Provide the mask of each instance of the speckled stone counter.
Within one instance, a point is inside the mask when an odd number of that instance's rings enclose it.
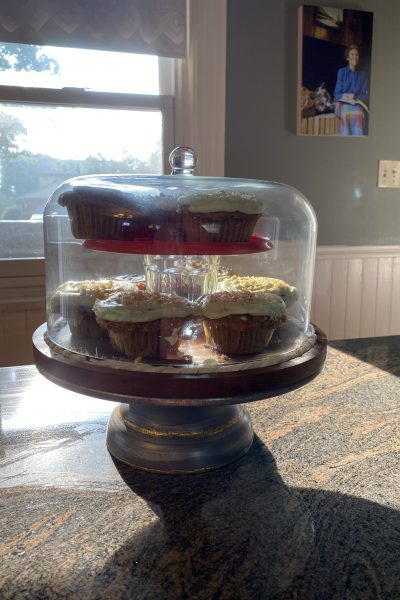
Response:
[[[400,599],[400,337],[390,337],[331,343],[326,364],[321,374],[299,390],[248,405],[257,439],[247,455],[232,465],[205,474],[171,476],[143,473],[113,462],[105,448],[105,428],[114,404],[68,392],[47,381],[32,366],[0,369],[1,420],[0,567],[0,598],[5,599],[133,599],[137,600],[218,599]]]

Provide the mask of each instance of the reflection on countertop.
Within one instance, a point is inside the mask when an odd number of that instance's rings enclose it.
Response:
[[[257,438],[247,455],[230,466],[204,474],[171,476],[144,473],[113,462],[105,447],[105,429],[114,404],[65,391],[41,377],[33,366],[0,369],[1,425],[0,462],[1,466],[1,568],[2,598],[22,598],[199,599],[222,598],[227,599],[400,598],[399,426],[400,422],[400,337],[387,337],[331,343],[323,372],[302,388],[278,397],[248,404]]]

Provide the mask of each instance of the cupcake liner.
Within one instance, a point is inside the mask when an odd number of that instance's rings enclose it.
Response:
[[[260,216],[259,214],[248,214],[237,212],[193,213],[187,210],[182,211],[184,233],[186,241],[197,242],[245,242],[249,240],[254,230],[256,223]]]
[[[203,325],[206,341],[209,346],[221,353],[229,355],[234,354],[250,354],[262,352],[268,345],[276,328],[280,325],[280,321],[271,320],[258,317],[246,316],[246,320],[242,320],[241,316],[237,315],[231,315],[231,316],[218,319],[211,319],[203,318]]]
[[[183,228],[182,215],[174,211],[163,211],[159,210],[154,212],[153,219],[155,224],[154,235],[154,240],[167,241],[172,241],[176,242],[183,241],[184,237]]]
[[[185,319],[181,318],[162,318],[160,324],[159,356],[163,358],[171,358],[175,355],[177,355]]]
[[[71,230],[74,237],[78,239],[86,239],[107,240],[111,239],[130,240],[136,237],[148,237],[153,235],[153,226],[148,220],[141,217],[133,218],[117,217],[105,214],[100,211],[98,205],[67,205],[68,213],[71,220]]]
[[[114,349],[130,358],[146,357],[161,358],[170,358],[177,354],[181,337],[181,333],[185,322],[184,318],[165,318],[142,323],[118,322],[107,321],[103,319],[97,319],[99,325],[108,331],[111,344]]]
[[[160,324],[160,320],[143,323],[114,322],[98,319],[97,323],[108,331],[111,344],[114,349],[130,358],[147,357],[158,357]]]
[[[78,308],[73,310],[69,309],[67,311],[66,318],[72,337],[83,340],[96,340],[105,339],[107,335],[103,328],[99,326],[96,320],[95,315],[91,309]]]

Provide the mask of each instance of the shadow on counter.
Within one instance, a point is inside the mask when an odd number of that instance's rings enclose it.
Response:
[[[360,598],[365,599],[400,598],[398,583],[400,576],[400,513],[375,503],[342,494],[312,489],[289,488],[282,481],[272,455],[257,437],[251,449],[240,461],[219,470],[199,475],[163,476],[137,471],[117,462],[116,467],[127,485],[150,505],[159,518],[118,550],[106,566],[104,576],[114,582],[115,597],[209,600],[213,598],[236,599],[267,599]]]
[[[400,376],[400,336],[387,336],[383,337],[362,338],[340,341],[330,341],[328,345],[362,361],[370,364],[395,376]]]

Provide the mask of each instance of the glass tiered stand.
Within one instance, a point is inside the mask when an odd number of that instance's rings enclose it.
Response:
[[[220,467],[237,459],[249,449],[253,440],[253,429],[245,403],[275,396],[304,384],[322,369],[326,352],[326,337],[309,319],[316,237],[316,220],[310,205],[301,193],[286,185],[254,180],[202,177],[192,176],[197,158],[191,149],[182,146],[171,153],[172,174],[168,176],[111,175],[76,178],[66,182],[49,198],[44,217],[46,265],[47,323],[38,328],[33,337],[34,358],[38,370],[52,381],[73,391],[117,402],[109,421],[106,438],[108,450],[113,457],[140,469],[163,473],[200,472]],[[242,285],[273,285],[272,293],[280,294],[286,306],[285,321],[276,330],[268,346],[261,352],[246,354],[225,354],[206,343],[200,315],[189,318],[180,334],[179,351],[155,357],[131,358],[116,351],[106,338],[92,339],[73,330],[69,324],[68,303],[56,302],[68,282],[100,281],[104,279],[131,282],[146,290],[168,294],[175,293],[195,304],[214,292]],[[261,210],[252,234],[244,240],[218,240],[217,222],[211,217],[205,239],[188,239],[182,228],[180,209],[193,196],[226,201],[231,195],[255,198]],[[117,234],[81,237],[79,218],[61,199],[76,195],[93,208],[100,221],[111,216],[121,222]],[[138,213],[145,230],[137,230]],[[225,220],[236,218],[228,209]],[[76,304],[80,295],[72,294]]]

